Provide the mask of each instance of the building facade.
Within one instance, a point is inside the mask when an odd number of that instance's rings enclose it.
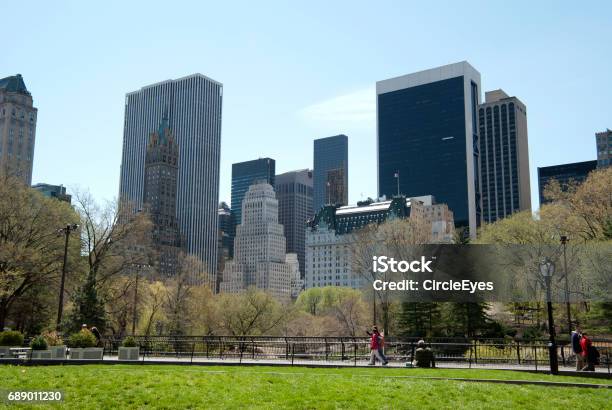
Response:
[[[291,288],[296,269],[292,264],[297,258],[290,257],[290,263],[287,262],[286,243],[282,225],[278,223],[278,202],[273,187],[265,182],[251,184],[244,198],[242,206],[241,223],[236,226],[236,235],[234,239],[234,258],[226,263],[220,288],[220,292],[233,293],[241,293],[250,287],[254,287],[266,291],[279,300],[288,301],[291,297]]]
[[[311,170],[304,169],[276,175],[276,194],[279,204],[279,223],[283,225],[286,239],[287,252],[297,254],[302,279],[304,275],[306,222],[313,216],[313,175]]]
[[[170,80],[148,86],[126,95],[123,146],[119,198],[124,203],[128,203],[136,211],[143,208],[145,160],[149,134],[157,129],[165,114],[179,149],[176,209],[176,216],[184,250],[202,261],[204,268],[201,278],[210,280],[217,267],[217,212],[219,189],[219,175],[221,138],[222,84],[200,74],[195,74],[175,80]]]
[[[54,185],[42,183],[39,183],[32,186],[33,189],[36,190],[46,196],[51,198],[55,198],[62,201],[66,202],[70,204],[71,202],[71,195],[67,194],[65,186],[59,185]]]
[[[151,132],[145,158],[143,201],[143,208],[149,213],[152,224],[152,242],[156,251],[156,265],[158,273],[164,278],[174,277],[179,271],[179,253],[181,245],[181,238],[176,214],[178,170],[180,165],[179,149],[169,125],[168,117],[164,115],[157,131]]]
[[[230,257],[230,250],[232,247],[232,233],[234,228],[233,225],[233,221],[230,208],[226,202],[220,202],[218,210],[218,222],[219,226],[218,233],[218,253],[217,276],[216,292],[218,292],[220,283],[222,280],[223,271],[225,267],[225,264]]]
[[[405,195],[411,197],[431,194],[439,201],[447,204],[453,210],[456,226],[469,228],[469,234],[474,237],[481,218],[481,204],[479,174],[478,110],[480,90],[480,74],[466,61],[377,82],[377,124],[378,190],[379,196]]]
[[[581,184],[588,177],[589,173],[597,168],[597,160],[588,161],[543,167],[538,167],[539,198],[540,206],[550,202],[544,196],[544,192],[546,185],[554,179],[558,181],[562,189],[568,188],[567,187],[570,182]]]
[[[531,203],[526,106],[517,98],[509,97],[503,90],[496,90],[485,93],[485,102],[479,106],[480,173],[482,200],[482,218],[484,222],[491,223],[510,215],[516,211],[531,210]]]
[[[29,186],[31,186],[35,141],[36,135],[37,109],[33,105],[32,94],[28,91],[21,75],[17,75],[0,79],[0,174],[10,175],[19,179]]]
[[[326,205],[331,204],[343,206],[348,204],[348,137],[342,134],[334,136],[314,140],[313,165],[313,211],[316,212]]]
[[[596,133],[596,139],[598,168],[603,168],[612,165],[612,130],[608,129],[605,131]]]
[[[433,196],[424,196],[417,198],[407,198],[403,196],[397,196],[390,200],[384,199],[376,202],[371,200],[363,201],[354,206],[337,207],[332,205],[326,206],[320,210],[309,224],[306,233],[306,261],[305,288],[335,286],[363,288],[366,279],[353,270],[352,264],[353,256],[353,245],[357,239],[355,233],[360,229],[370,224],[380,224],[392,218],[410,218],[425,224],[422,226],[431,226],[431,243],[451,243],[454,231],[454,223],[452,219],[452,213],[445,204],[436,204]]]
[[[260,182],[264,181],[269,184],[274,188],[275,186],[275,160],[270,158],[259,158],[259,159],[232,164],[231,204],[231,208],[234,227],[240,223],[242,216],[242,204],[247,191],[252,184],[256,182]],[[232,244],[230,247],[230,256],[233,256],[233,247],[235,228],[230,234],[230,241]]]

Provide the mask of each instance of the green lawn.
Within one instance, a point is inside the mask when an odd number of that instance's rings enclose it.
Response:
[[[64,408],[142,408],[147,407],[170,408],[366,408],[380,409],[415,408],[447,409],[570,408],[599,409],[612,408],[612,389],[578,388],[499,384],[417,378],[425,376],[494,379],[574,381],[585,383],[610,384],[610,380],[569,377],[502,371],[483,370],[350,368],[334,369],[312,369],[300,367],[267,367],[136,365],[69,365],[65,366],[32,367],[0,366],[0,390],[62,390],[65,395]],[[40,405],[35,408],[46,408]]]

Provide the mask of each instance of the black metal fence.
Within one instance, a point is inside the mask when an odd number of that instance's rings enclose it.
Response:
[[[140,354],[143,360],[147,358],[186,358],[192,361],[197,359],[280,360],[295,362],[300,360],[317,361],[362,362],[370,358],[369,338],[347,337],[281,337],[259,336],[134,336],[136,343],[140,348]],[[427,340],[427,344],[433,351],[438,363],[455,363],[470,366],[498,364],[547,368],[549,361],[548,340],[434,338]],[[390,361],[412,362],[419,338],[387,338],[385,342],[385,354]],[[593,344],[600,351],[600,366],[606,367],[609,371],[612,352],[612,340],[602,339],[594,339]],[[575,366],[576,358],[569,343],[557,345],[557,352],[560,366]],[[103,341],[105,355],[116,355],[124,339],[119,338],[108,338]]]

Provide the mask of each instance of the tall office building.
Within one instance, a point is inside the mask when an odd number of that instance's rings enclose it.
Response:
[[[245,195],[242,207],[241,222],[236,228],[235,247],[234,259],[226,263],[220,288],[220,292],[235,293],[240,293],[252,286],[270,293],[275,297],[285,301],[291,298],[291,290],[299,271],[294,265],[298,262],[296,257],[287,257],[286,250],[286,242],[283,231],[283,226],[278,223],[278,202],[273,187],[265,182],[259,182],[251,185]]]
[[[37,116],[37,109],[33,105],[32,95],[27,89],[21,75],[17,75],[0,79],[0,174],[6,174],[21,179],[27,186],[31,185],[35,140]]]
[[[58,199],[58,200],[66,202],[70,204],[71,202],[71,195],[66,193],[66,188],[62,185],[54,185],[43,183],[39,183],[32,186],[32,190],[33,189],[41,193],[45,196]]]
[[[119,198],[123,201],[129,201],[135,210],[143,208],[145,160],[149,134],[158,127],[165,112],[168,117],[168,124],[179,148],[179,156],[176,207],[176,215],[182,239],[182,248],[202,261],[208,273],[216,272],[217,260],[217,212],[219,189],[219,169],[221,138],[222,84],[200,74],[195,74],[183,78],[157,83],[127,94],[125,106],[124,135]]]
[[[549,202],[551,202],[544,197],[544,191],[546,187],[553,179],[559,182],[563,190],[566,189],[570,182],[578,184],[582,183],[588,177],[589,173],[597,168],[597,160],[588,161],[550,166],[546,167],[538,167],[538,182],[540,206]]]
[[[612,165],[612,130],[608,129],[605,131],[596,133],[596,139],[598,168],[606,167]]]
[[[479,148],[477,119],[480,89],[480,73],[465,61],[377,82],[377,136],[378,158],[378,195],[390,197],[399,194],[411,197],[431,194],[442,203],[446,203],[453,212],[456,225],[460,227],[468,227],[470,235],[474,237],[481,218],[481,202],[478,176]]]
[[[314,140],[313,171],[313,189],[314,187],[313,207],[314,213],[327,204],[344,205],[348,205],[348,136],[340,134],[335,136],[324,138]]]
[[[288,253],[296,253],[298,257],[300,272],[302,278],[304,274],[305,240],[306,222],[313,216],[313,179],[312,170],[304,169],[276,175],[276,193],[279,204],[279,223],[284,226],[287,250]]]
[[[231,209],[234,227],[241,222],[242,204],[246,193],[251,185],[256,182],[265,182],[269,184],[274,188],[275,186],[275,160],[270,158],[259,158],[259,159],[232,164],[231,202]],[[231,241],[232,245],[230,249],[230,256],[233,256],[233,239],[235,234],[234,229],[231,233]]]
[[[143,200],[143,205],[150,215],[153,226],[152,231],[153,243],[157,251],[157,267],[159,274],[163,277],[172,277],[178,273],[178,258],[181,242],[176,214],[178,170],[180,165],[179,148],[169,127],[168,117],[164,115],[157,131],[151,133],[145,156],[145,166]]]
[[[482,218],[484,222],[491,223],[510,215],[515,211],[531,210],[531,200],[528,149],[527,116],[525,105],[516,97],[510,97],[501,89],[485,93],[485,102],[479,106],[480,175],[482,198]]]

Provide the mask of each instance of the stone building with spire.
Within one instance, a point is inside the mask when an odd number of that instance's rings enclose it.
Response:
[[[146,151],[144,179],[143,202],[146,210],[150,215],[153,225],[153,243],[157,253],[157,270],[162,277],[172,277],[178,272],[178,255],[181,245],[178,223],[176,215],[178,167],[179,159],[179,149],[169,125],[168,118],[165,114],[157,130],[150,134]]]

